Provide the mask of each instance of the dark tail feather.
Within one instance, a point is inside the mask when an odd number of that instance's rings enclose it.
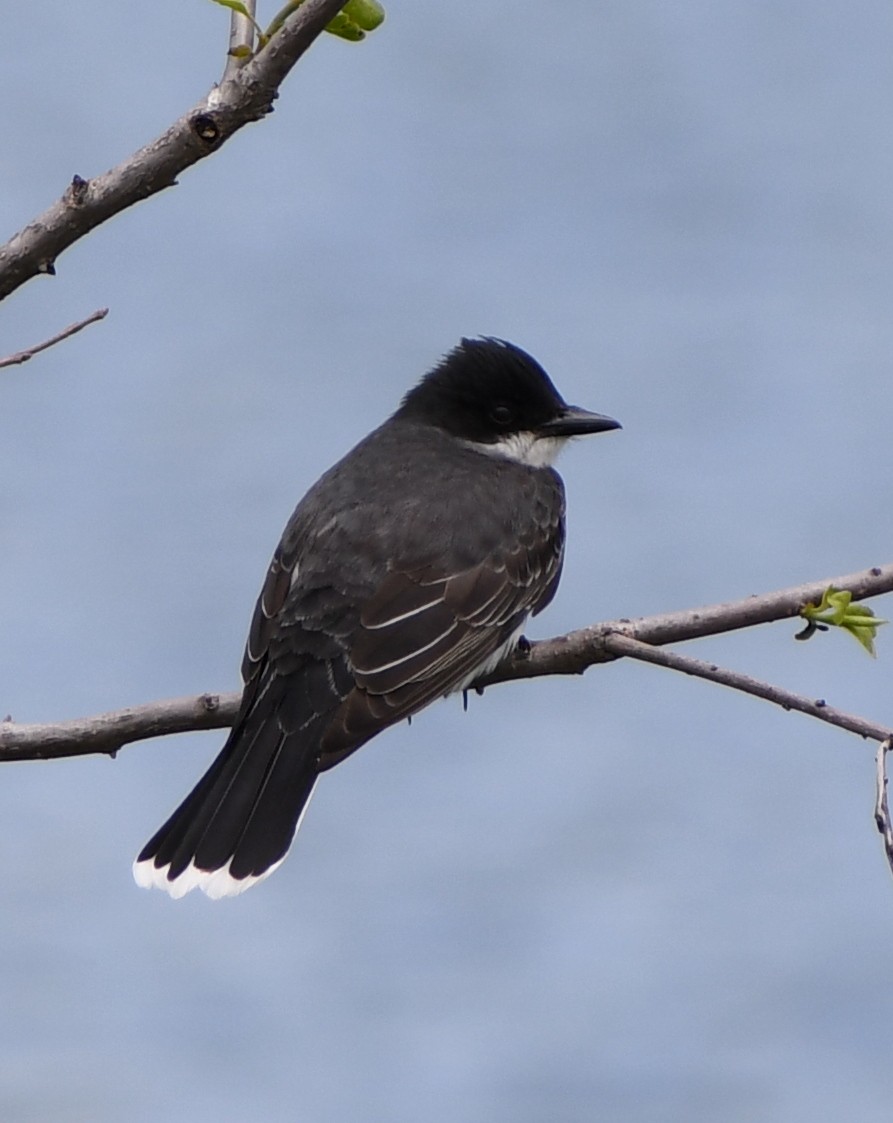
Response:
[[[311,722],[306,729],[286,733],[265,705],[250,711],[233,731],[215,761],[190,794],[141,851],[134,865],[134,877],[140,886],[161,888],[176,898],[197,887],[213,898],[238,894],[270,874],[285,857],[311,795],[318,773],[318,742],[321,722]]]

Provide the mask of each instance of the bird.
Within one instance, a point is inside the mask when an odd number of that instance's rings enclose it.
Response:
[[[323,475],[298,504],[275,551],[252,618],[242,664],[243,691],[237,717],[223,748],[195,787],[141,851],[133,865],[137,885],[161,888],[177,899],[196,887],[213,899],[239,894],[275,872],[286,856],[319,777],[389,726],[411,717],[440,697],[468,690],[519,645],[526,622],[552,602],[561,576],[565,545],[565,490],[552,462],[569,439],[621,428],[615,419],[567,404],[541,365],[520,347],[495,337],[462,338],[403,398],[396,411]]]

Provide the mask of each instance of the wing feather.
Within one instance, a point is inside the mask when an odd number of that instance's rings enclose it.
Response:
[[[296,560],[295,553],[286,554],[281,543],[274,554],[252,617],[241,669],[243,682],[247,683],[256,673],[266,654],[269,643],[276,629],[278,616],[286,602],[292,583]]]
[[[437,698],[465,687],[477,670],[497,660],[530,615],[538,613],[553,597],[560,574],[564,541],[564,500],[560,482],[551,473],[525,477],[525,503],[476,558],[465,536],[450,544],[442,556],[413,557],[400,550],[385,551],[386,565],[364,589],[359,581],[379,548],[377,528],[370,528],[363,539],[351,523],[326,522],[320,531],[311,522],[294,524],[273,560],[252,624],[245,661],[249,674],[282,676],[288,682],[279,720],[291,728],[327,715],[319,749],[319,770],[331,767],[386,727],[413,714]],[[321,567],[302,553],[301,536],[343,535],[367,566],[340,571]],[[495,501],[489,494],[480,496],[481,503]]]
[[[463,687],[475,670],[500,651],[543,600],[543,585],[534,578],[543,573],[551,586],[560,566],[561,552],[552,542],[539,559],[523,564],[496,556],[463,572],[437,582],[423,582],[417,574],[391,573],[381,591],[362,614],[349,649],[349,660],[357,684],[337,710],[323,737],[320,768],[329,768],[385,727],[419,711],[432,701]],[[413,604],[413,613],[392,610]],[[433,589],[440,588],[438,601],[430,600]]]

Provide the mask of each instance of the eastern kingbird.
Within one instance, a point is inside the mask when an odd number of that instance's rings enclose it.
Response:
[[[565,498],[562,480],[550,465],[568,438],[620,428],[614,419],[566,404],[540,365],[520,348],[495,338],[464,339],[406,395],[397,411],[319,479],[297,507],[274,554],[252,621],[242,666],[244,689],[239,713],[223,749],[191,793],[142,850],[133,867],[138,885],[160,887],[176,898],[198,886],[212,899],[239,893],[272,873],[283,862],[318,778],[388,726],[413,715],[435,699],[468,688],[513,649],[529,616],[539,613],[555,596],[563,561]]]

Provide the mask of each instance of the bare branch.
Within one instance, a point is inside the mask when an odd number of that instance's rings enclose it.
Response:
[[[876,759],[876,790],[875,821],[877,828],[883,839],[885,855],[892,872],[893,870],[893,825],[890,818],[887,793],[888,782],[886,772],[886,756],[893,748],[893,738],[888,738],[878,747]]]
[[[41,760],[91,754],[115,755],[121,746],[135,741],[177,733],[226,727],[234,723],[240,699],[238,692],[223,695],[206,694],[145,704],[81,719],[75,719],[53,724],[15,724],[8,720],[0,723],[0,760]]]
[[[261,50],[173,124],[163,134],[102,175],[86,181],[76,174],[62,197],[0,248],[0,300],[7,296],[26,281],[40,273],[54,275],[56,258],[68,247],[109,218],[136,203],[176,183],[176,177],[188,167],[216,151],[241,127],[270,113],[279,88],[287,74],[342,7],[345,0],[307,0]]]
[[[624,635],[614,635],[606,638],[606,645],[615,655],[630,657],[718,683],[777,704],[787,710],[796,710],[872,740],[884,741],[893,736],[893,731],[886,727],[830,707],[823,699],[813,700],[743,674],[704,661],[652,646]]]
[[[516,654],[478,684],[479,689],[496,683],[551,674],[580,674],[588,667],[629,655],[665,665],[743,689],[871,738],[883,739],[890,735],[888,729],[836,711],[822,703],[802,698],[699,661],[653,651],[654,646],[687,640],[796,616],[803,604],[818,600],[829,585],[850,591],[856,601],[893,591],[893,564],[833,579],[803,585],[734,602],[687,611],[600,624],[531,645],[526,654]],[[10,720],[0,723],[0,761],[46,759],[95,753],[112,755],[129,742],[187,731],[226,727],[234,722],[241,696],[237,693],[208,694],[141,705],[92,717],[51,724],[16,724]],[[634,641],[624,649],[624,641]]]
[[[107,316],[109,309],[104,308],[96,311],[86,318],[70,325],[61,332],[47,340],[28,349],[0,359],[0,368],[21,364],[31,359],[34,355],[51,347],[82,330],[86,326],[103,319]]]

